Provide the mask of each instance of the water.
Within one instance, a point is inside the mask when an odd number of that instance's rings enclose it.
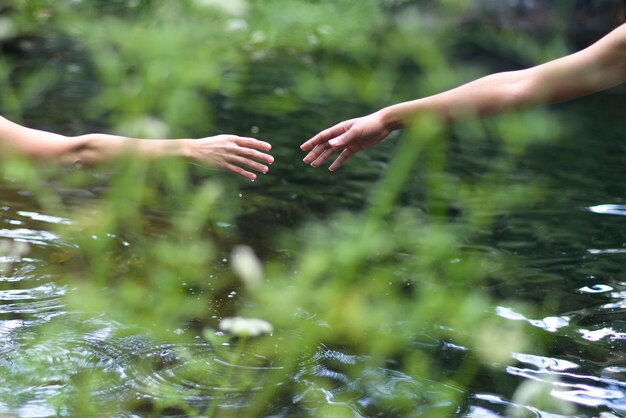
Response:
[[[578,416],[620,416],[626,413],[626,361],[622,355],[626,342],[626,289],[625,272],[626,242],[623,168],[626,158],[621,132],[619,106],[595,115],[594,123],[558,144],[539,148],[518,174],[543,180],[547,195],[536,205],[500,217],[489,250],[522,258],[528,267],[517,275],[498,281],[493,291],[500,295],[515,295],[529,301],[553,301],[540,316],[527,317],[508,306],[499,306],[496,314],[510,321],[521,321],[543,333],[555,336],[550,355],[537,355],[532,351],[514,354],[516,364],[489,371],[480,385],[469,389],[464,417],[503,417],[513,401],[511,392],[519,382],[528,380],[547,381],[558,376],[552,395],[578,405]],[[125,326],[103,317],[94,317],[61,338],[60,347],[34,344],[40,325],[62,316],[65,321],[77,321],[64,307],[63,296],[72,290],[55,280],[54,269],[71,258],[72,246],[53,232],[55,226],[73,221],[42,210],[29,196],[5,183],[2,187],[0,237],[12,243],[27,243],[31,250],[11,256],[12,269],[0,277],[0,363],[4,369],[25,375],[26,358],[39,358],[46,372],[32,371],[33,380],[26,379],[21,387],[0,388],[0,412],[25,416],[53,416],[60,412],[52,406],[55,394],[68,389],[73,369],[92,368],[105,376],[104,382],[124,382],[122,387],[96,387],[95,396],[116,397],[129,403],[129,408],[139,415],[150,412],[150,399],[177,394],[189,395],[190,403],[201,410],[211,406],[211,380],[229,373],[234,379],[255,380],[264,369],[274,367],[258,358],[257,366],[234,365],[222,349],[199,341],[195,344],[153,344],[139,333],[121,339],[112,331]],[[313,174],[317,182],[307,182],[306,190],[285,172],[302,172],[295,161],[260,187],[245,185],[236,194],[253,208],[238,220],[237,240],[269,245],[266,234],[284,223],[295,223],[304,216],[324,216],[325,209],[315,198],[324,192],[327,199],[340,195],[350,182],[373,185],[376,180],[357,173]],[[345,399],[354,399],[364,411],[375,410],[379,398],[401,389],[423,397],[431,384],[389,369],[366,369],[357,377],[345,375],[341,366],[361,362],[364,358],[321,346],[316,353],[303,353],[294,382],[305,388],[307,380],[321,375],[337,383],[334,389],[321,394],[330,404],[337,402],[356,415]],[[607,97],[597,96],[560,110],[567,117],[601,107]],[[247,402],[245,396],[234,389],[221,399],[220,407],[233,411]],[[297,393],[275,406],[276,415],[287,415],[304,397],[305,393]],[[453,357],[463,352],[463,347],[447,346],[433,340],[430,348]],[[362,206],[364,197],[356,193],[332,205],[347,208]],[[360,394],[358,389],[363,380],[378,381],[379,393]],[[201,368],[205,379],[187,378],[186,369]],[[257,218],[265,219],[266,225],[258,229]],[[20,407],[16,410],[8,400],[13,398]],[[614,100],[623,96],[611,93],[608,97]],[[297,248],[284,248],[279,251],[294,252]]]
[[[351,416],[394,416],[394,409],[385,406],[385,400],[400,392],[418,402],[434,392],[462,393],[466,401],[456,414],[467,417],[504,417],[516,403],[537,416],[626,416],[626,317],[623,313],[626,306],[626,212],[624,168],[626,164],[623,116],[626,89],[621,88],[553,109],[571,128],[556,144],[536,146],[512,175],[515,179],[540,183],[545,193],[539,201],[515,210],[501,209],[493,233],[476,245],[480,250],[519,260],[523,267],[490,283],[487,290],[502,300],[512,297],[536,304],[534,317],[502,303],[494,313],[510,322],[520,323],[551,341],[547,353],[530,348],[513,354],[515,362],[509,365],[494,364],[466,388],[448,386],[398,372],[391,361],[387,367],[370,367],[365,354],[321,345],[311,352],[301,352],[292,381],[294,388],[270,406],[270,416],[291,416],[315,410],[309,399],[317,399]],[[27,191],[16,189],[7,178],[0,186],[0,238],[14,244],[28,244],[29,251],[13,247],[14,253],[1,260],[12,267],[0,276],[0,366],[12,385],[0,384],[0,414],[34,417],[56,416],[69,413],[54,402],[81,380],[81,373],[97,373],[102,386],[93,388],[92,396],[125,404],[129,416],[149,416],[159,398],[182,397],[196,410],[208,414],[218,408],[224,416],[235,416],[247,404],[249,392],[260,390],[265,376],[279,366],[247,345],[243,349],[244,362],[234,361],[228,342],[209,344],[199,337],[193,343],[176,343],[175,335],[189,330],[171,330],[173,343],[154,343],[146,333],[103,315],[86,317],[67,308],[65,298],[74,290],[60,279],[59,271],[74,268],[75,245],[56,234],[58,225],[71,225],[73,220],[42,208]],[[240,199],[245,209],[235,218],[215,223],[222,232],[221,268],[227,269],[229,250],[234,242],[251,244],[263,256],[287,257],[299,248],[275,247],[275,234],[310,219],[323,219],[338,210],[360,211],[366,204],[366,197],[384,171],[393,145],[392,140],[351,160],[345,168],[333,174],[305,167],[296,146],[319,128],[321,119],[327,125],[341,118],[336,112],[319,110],[330,103],[313,103],[294,129],[293,119],[261,117],[243,109],[220,106],[216,116],[219,131],[250,132],[272,140],[277,161],[268,176],[251,185],[223,176],[233,187],[226,190],[230,198]],[[562,415],[548,414],[527,406],[513,394],[521,382],[544,382],[552,388],[551,396],[570,402],[575,407]],[[490,163],[482,155],[489,152],[487,143],[470,150],[451,150],[451,163],[458,176],[468,175]],[[436,340],[416,332],[414,345],[451,362],[463,356],[467,348]],[[77,129],[73,117],[66,119],[51,109],[43,116],[34,111],[31,122],[56,130]],[[428,173],[421,172],[406,185],[399,204],[423,207],[420,188]],[[57,191],[76,208],[98,200],[99,190],[66,189]],[[215,319],[225,315],[239,299],[238,289],[225,289],[219,296]],[[261,92],[277,85],[275,69],[259,67],[253,83]],[[57,321],[67,324],[53,346],[40,332]],[[340,113],[351,116],[365,112],[361,103],[340,103]],[[73,83],[67,101],[74,101],[86,85]],[[313,384],[316,378],[326,378],[333,383],[327,390]],[[305,338],[298,334],[277,335],[277,342]],[[362,365],[357,374],[346,373],[347,366]],[[163,411],[168,415],[184,415],[187,411],[174,409]],[[315,320],[315,313],[301,311],[301,318]],[[157,230],[161,215],[152,214],[152,221]],[[222,384],[225,375],[233,382],[232,386]]]

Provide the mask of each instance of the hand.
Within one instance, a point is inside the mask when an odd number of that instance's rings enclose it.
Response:
[[[250,169],[265,174],[269,168],[266,164],[272,164],[274,160],[272,156],[266,153],[272,148],[269,143],[252,138],[235,136],[236,135],[217,135],[217,136],[191,140],[188,143],[186,154],[189,159],[199,164],[218,167],[224,169],[248,179],[251,181],[256,181],[256,174],[249,171]]]
[[[380,113],[373,113],[373,114],[359,118],[347,120],[321,132],[301,145],[301,149],[309,152],[302,161],[315,167],[317,167],[322,164],[333,154],[340,152],[339,156],[335,160],[329,167],[329,171],[334,171],[343,165],[347,159],[355,153],[363,149],[379,143],[387,137],[393,130],[385,124]]]

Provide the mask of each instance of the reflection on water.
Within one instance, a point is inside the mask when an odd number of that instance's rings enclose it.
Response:
[[[601,214],[609,214],[613,215],[626,216],[626,205],[602,204],[604,205],[598,205],[587,208],[591,212]]]

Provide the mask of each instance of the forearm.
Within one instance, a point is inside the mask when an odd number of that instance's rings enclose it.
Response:
[[[104,134],[89,134],[73,137],[27,128],[0,117],[0,153],[3,155],[12,153],[24,155],[32,159],[54,161],[68,164],[91,165],[116,159],[126,154],[131,154],[135,157],[153,160],[168,157],[181,157],[196,164],[224,169],[253,181],[258,177],[251,170],[266,173],[274,159],[269,153],[272,144],[253,138],[225,134],[195,139],[137,139]]]
[[[576,71],[559,71],[558,67],[550,71],[543,71],[539,66],[525,70],[493,74],[445,92],[424,98],[389,106],[381,111],[386,125],[394,129],[402,128],[406,121],[419,114],[430,114],[440,118],[447,123],[474,117],[478,118],[536,105],[562,102],[593,93],[613,86],[623,81],[620,77],[610,77],[603,71],[580,73]]]
[[[88,134],[68,139],[71,143],[66,155],[63,156],[62,161],[74,164],[91,165],[116,159],[125,154],[132,154],[147,159],[158,159],[169,156],[178,157],[188,157],[188,149],[190,140],[182,139],[175,140],[171,139],[136,139],[104,134]]]
[[[153,159],[169,156],[187,156],[187,149],[189,145],[189,140],[176,140],[162,139],[156,140],[134,139],[104,134],[90,134],[72,137],[24,127],[0,117],[0,148],[3,153],[18,153],[37,160],[48,160],[71,164],[91,165],[112,160],[126,153],[132,153],[144,158]]]
[[[626,26],[622,26],[588,48],[574,54],[523,70],[493,74],[445,92],[421,99],[397,104],[381,110],[381,114],[387,126],[396,129],[403,126],[406,121],[418,114],[433,114],[448,122],[468,117],[481,117],[538,104],[554,103],[569,100],[606,89],[626,81]]]
[[[386,125],[392,130],[402,128],[406,122],[417,115],[426,114],[438,117],[447,122],[451,122],[470,117],[481,117],[505,111],[511,109],[521,107],[531,101],[531,97],[523,97],[518,87],[524,80],[524,71],[516,71],[493,74],[435,95],[419,99],[396,104],[385,108],[380,111]]]

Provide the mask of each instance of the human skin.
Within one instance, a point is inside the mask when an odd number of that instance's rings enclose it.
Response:
[[[492,74],[436,95],[392,105],[366,116],[344,121],[319,133],[301,145],[303,151],[308,152],[303,161],[317,168],[335,154],[340,153],[329,168],[332,172],[342,166],[349,157],[361,150],[383,141],[391,132],[405,127],[410,120],[421,114],[433,115],[448,123],[474,117],[482,117],[535,105],[553,103],[570,100],[609,88],[626,81],[626,24],[623,24],[595,43],[582,51],[527,69]]]
[[[271,144],[257,139],[232,135],[220,135],[196,139],[138,139],[112,135],[95,133],[71,137],[25,127],[0,117],[0,150],[3,154],[11,152],[23,155],[36,160],[44,160],[77,165],[93,165],[113,160],[129,153],[152,160],[168,157],[179,157],[200,165],[224,169],[252,181],[256,180],[257,176],[253,171],[265,174],[275,159],[266,152],[271,150]]]

